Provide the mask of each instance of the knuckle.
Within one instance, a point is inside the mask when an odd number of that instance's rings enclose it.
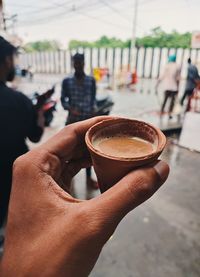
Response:
[[[33,162],[33,158],[31,154],[31,152],[29,152],[19,157],[14,161],[13,166],[13,173],[14,177],[19,176],[23,176],[23,178],[32,171],[34,166]]]
[[[76,134],[76,124],[78,123],[76,123],[68,125],[63,128],[63,132],[67,133],[69,136],[74,137]]]
[[[129,191],[131,191],[132,194],[136,194],[143,198],[144,197],[148,196],[152,194],[153,194],[154,190],[154,186],[152,182],[152,178],[146,173],[148,172],[138,172],[134,180],[134,185],[130,183],[128,183]]]
[[[27,166],[27,160],[26,155],[23,155],[19,157],[14,161],[13,166],[13,171],[16,172],[25,170]]]

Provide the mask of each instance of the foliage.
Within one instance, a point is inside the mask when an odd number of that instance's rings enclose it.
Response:
[[[108,48],[118,48],[116,47],[123,48],[128,47],[128,44],[120,39],[114,38],[116,37],[109,38],[106,36],[102,36],[101,38],[93,42],[86,41],[72,40],[69,43],[69,49],[72,49],[80,47],[87,48],[99,48],[103,47]]]
[[[69,43],[69,47],[70,49],[74,49],[79,47],[88,48],[94,47],[92,42],[84,41],[75,40],[71,40]]]
[[[136,45],[139,47],[143,46],[144,47],[155,47],[182,48],[188,48],[190,47],[191,39],[191,33],[188,32],[181,34],[174,30],[170,33],[164,31],[159,27],[155,27],[157,28],[152,29],[149,34],[142,37],[136,39]],[[116,47],[123,48],[130,47],[131,43],[130,39],[125,41],[118,39],[114,37],[110,38],[106,36],[102,36],[100,39],[92,42],[87,41],[71,40],[69,43],[69,48],[72,49],[80,47],[86,48],[86,47],[90,48],[94,48],[94,47],[98,48],[102,47],[113,48],[118,48]]]
[[[46,40],[42,40],[44,41],[40,41],[30,42],[25,45],[24,48],[26,52],[43,51],[54,51],[59,49],[59,43],[57,41],[53,40],[52,41]]]
[[[182,34],[174,30],[172,32],[168,33],[164,31],[159,27],[155,27],[157,28],[152,29],[149,34],[142,37],[136,39],[136,46],[141,47],[154,47],[183,48],[190,48],[191,38],[191,33],[187,32]],[[115,37],[110,38],[106,36],[102,36],[101,38],[95,41],[91,42],[92,41],[87,41],[71,40],[68,45],[69,49],[74,49],[79,47],[88,48],[99,48],[103,47],[108,48],[125,48],[130,47],[131,43],[130,39],[126,40],[122,40]],[[60,46],[58,42],[54,40],[41,40],[43,41],[37,41],[28,43],[24,46],[25,52],[44,51],[54,51],[59,50]]]
[[[150,34],[141,38],[138,38],[136,44],[138,45],[136,46],[153,47],[158,47],[179,48],[188,48],[190,47],[191,39],[191,33],[188,32],[186,33],[181,34],[174,30],[170,33],[167,33],[160,28],[161,27],[157,27],[153,29],[152,29]]]

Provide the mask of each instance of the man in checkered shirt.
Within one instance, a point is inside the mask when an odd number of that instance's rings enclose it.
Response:
[[[66,125],[80,121],[90,118],[94,116],[94,112],[96,99],[96,84],[95,79],[91,76],[87,76],[84,71],[84,55],[78,53],[73,56],[73,63],[75,71],[74,75],[63,80],[62,86],[61,97],[61,102],[64,109],[68,111],[68,115]],[[93,188],[98,188],[97,182],[94,181],[91,177],[91,168],[86,168],[87,181],[87,185]]]

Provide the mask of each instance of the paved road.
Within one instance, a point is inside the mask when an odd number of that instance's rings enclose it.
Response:
[[[93,277],[103,277],[107,276],[112,277],[200,277],[200,218],[199,214],[200,208],[200,188],[199,184],[200,176],[199,166],[200,162],[200,154],[183,149],[173,144],[173,140],[170,139],[167,147],[162,156],[170,165],[171,171],[169,178],[165,185],[157,192],[155,196],[127,216],[120,225],[113,237],[105,246],[95,267],[91,275]],[[159,106],[154,94],[149,94],[146,92],[142,94],[124,91],[112,93],[116,103],[113,113],[128,116],[134,116],[138,113],[149,110],[155,111]],[[75,179],[74,194],[83,199],[88,199],[96,196],[98,192],[87,191],[85,187],[85,173],[83,170]],[[47,128],[43,141],[59,130],[64,124],[66,113],[59,107],[54,121],[51,128]],[[22,88],[42,87],[39,82],[30,86],[23,84]],[[48,86],[48,84],[43,84],[43,87]]]
[[[126,89],[110,91],[106,90],[103,84],[98,85],[98,94],[100,97],[109,94],[111,95],[115,103],[112,114],[116,115],[129,117],[142,119],[146,121],[154,124],[162,129],[179,125],[179,118],[176,114],[180,112],[180,108],[177,104],[175,107],[175,115],[173,119],[169,121],[167,116],[162,117],[162,121],[158,115],[163,97],[162,88],[161,88],[157,96],[155,93],[155,88],[156,80],[148,80],[142,79],[137,85],[135,91],[127,91]],[[56,84],[56,92],[54,96],[56,99],[60,99],[60,84],[65,75],[48,75],[42,74],[40,75],[36,75],[32,83],[26,80],[22,81],[19,86],[22,91],[28,95],[31,95],[34,91],[43,92],[48,89],[54,84]],[[56,123],[55,125],[53,122],[53,126],[63,126],[64,119],[66,116],[66,114],[58,104],[58,112],[55,119]],[[180,86],[180,90],[179,97],[182,95],[184,87],[184,81],[182,81]]]
[[[200,193],[199,180],[200,174],[198,170],[200,159],[200,155],[189,151],[177,148],[177,146],[169,145],[163,155],[163,159],[167,160],[170,164],[171,168],[171,173],[169,179],[163,187],[155,196],[126,217],[116,232],[112,240],[108,242],[95,268],[94,273],[90,275],[94,277],[112,276],[139,277],[200,277],[200,222],[199,211],[200,205],[199,201]]]

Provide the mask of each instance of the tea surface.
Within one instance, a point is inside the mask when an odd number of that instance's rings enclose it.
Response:
[[[152,153],[154,149],[153,145],[149,142],[140,138],[136,137],[120,136],[119,137],[101,138],[93,142],[93,146],[98,150],[101,152],[110,156],[116,157],[121,158],[119,157],[126,158],[132,158],[144,156]]]

